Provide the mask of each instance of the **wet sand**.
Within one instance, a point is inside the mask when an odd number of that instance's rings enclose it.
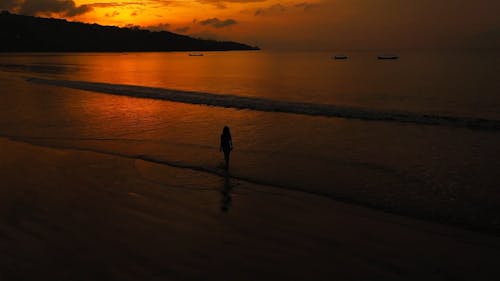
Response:
[[[0,264],[0,280],[222,280],[491,280],[499,276],[500,237],[385,213],[305,193],[252,184],[206,173],[91,152],[42,147],[0,138]]]

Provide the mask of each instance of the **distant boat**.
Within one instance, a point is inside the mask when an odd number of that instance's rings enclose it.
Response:
[[[394,60],[399,59],[399,56],[395,55],[379,55],[377,58],[380,60]]]
[[[349,57],[346,55],[341,54],[339,55],[335,55],[333,58],[336,60],[347,60]]]
[[[202,53],[189,53],[189,56],[204,56],[204,54]]]

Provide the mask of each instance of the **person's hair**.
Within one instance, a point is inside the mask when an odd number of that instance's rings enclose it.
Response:
[[[231,137],[230,130],[228,126],[225,126],[223,129],[223,135]]]

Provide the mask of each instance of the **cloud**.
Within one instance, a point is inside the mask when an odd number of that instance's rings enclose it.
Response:
[[[150,1],[145,1],[143,2],[148,2],[147,4],[152,7],[156,8],[160,8],[168,6],[181,6],[183,5],[183,1],[162,0],[152,0]]]
[[[134,5],[137,5],[144,6],[148,3],[142,2],[99,2],[95,3],[87,4],[89,6],[93,8],[100,8],[119,7]]]
[[[92,11],[92,8],[86,5],[83,5],[79,6],[66,10],[64,13],[65,16],[72,17],[79,15],[84,14],[88,12]]]
[[[264,2],[268,0],[197,0],[198,2],[203,3],[215,3],[219,2],[236,3],[247,3],[260,2]]]
[[[141,29],[141,26],[133,24],[127,24],[122,27],[127,28],[137,30]]]
[[[219,9],[226,9],[228,3],[247,3],[264,2],[269,0],[197,0],[197,2],[204,4],[210,4],[214,6]]]
[[[16,7],[18,7],[22,1],[18,0],[1,0],[0,3],[0,9],[3,10],[8,10],[14,12]]]
[[[186,27],[180,27],[173,30],[174,32],[179,33],[185,33],[189,31],[190,29],[190,27],[188,26],[184,26]]]
[[[117,11],[113,11],[112,13],[106,13],[105,16],[108,17],[114,17],[119,15],[121,14]]]
[[[123,3],[91,3],[86,5],[89,6],[93,8],[103,8],[118,7],[123,6]]]
[[[202,0],[197,1],[204,4],[210,4],[214,6],[219,9],[226,9],[227,7],[228,6],[221,1]]]
[[[6,9],[12,12],[27,15],[48,15],[54,13],[59,14],[70,17],[86,13],[92,10],[92,7],[88,5],[83,5],[77,6],[73,0],[3,0],[0,4],[0,9]]]
[[[172,26],[168,23],[163,23],[155,25],[151,26],[147,26],[143,28],[150,30],[151,31],[169,31],[171,27]]]
[[[283,5],[278,3],[265,8],[259,8],[255,11],[254,15],[257,16],[262,16],[273,15],[282,13],[286,11],[286,7]]]
[[[301,3],[296,4],[293,6],[297,8],[301,8],[305,11],[308,11],[319,6],[320,5],[319,3],[309,2],[303,2]]]
[[[256,10],[250,9],[243,10],[242,13],[250,14],[252,13],[256,16],[272,16],[282,14],[286,12],[291,12],[298,11],[302,10],[306,12],[318,7],[318,6],[323,5],[323,2],[302,2],[294,4],[290,3],[285,4],[279,3],[264,7],[257,8]]]
[[[260,2],[264,2],[268,0],[197,0],[197,2],[204,3],[216,4],[221,3],[249,3]]]
[[[211,26],[217,28],[222,28],[227,27],[232,25],[237,24],[237,21],[233,19],[221,20],[220,20],[217,18],[211,18],[205,20],[199,21],[199,24],[203,26]]]
[[[45,15],[58,14],[67,17],[74,17],[91,11],[96,8],[106,8],[121,7],[133,5],[138,6],[144,6],[148,3],[136,1],[132,2],[99,2],[80,5],[77,5],[74,0],[0,0],[0,10],[7,10],[11,12],[27,15]],[[166,5],[172,1],[156,0],[153,2]],[[115,12],[105,15],[111,17],[116,16]]]

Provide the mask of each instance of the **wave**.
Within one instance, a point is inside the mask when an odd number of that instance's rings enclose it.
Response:
[[[357,193],[351,194],[336,193],[335,190],[327,191],[304,188],[299,185],[289,183],[285,184],[247,176],[235,174],[216,167],[211,167],[194,163],[188,163],[158,158],[153,156],[138,154],[131,154],[109,151],[104,149],[77,147],[72,145],[41,143],[26,137],[9,136],[0,134],[0,137],[14,141],[36,146],[57,149],[91,152],[139,161],[147,162],[182,169],[205,173],[227,179],[233,179],[238,181],[260,186],[256,188],[248,185],[242,187],[251,190],[268,195],[276,195],[303,200],[300,194],[276,192],[265,187],[271,187],[286,191],[298,192],[309,195],[323,197],[323,198],[370,208],[386,212],[444,223],[487,232],[498,234],[499,232],[497,225],[484,222],[471,221],[466,217],[459,217],[451,216],[446,212],[428,212],[424,209],[415,209],[414,207],[396,206],[387,204],[383,201],[373,200],[369,197],[358,197]],[[185,188],[193,190],[193,187],[187,186],[166,184],[143,177],[144,180],[171,188]],[[198,191],[210,191],[215,189],[199,187],[194,187]],[[364,166],[365,163],[358,163]],[[234,186],[241,184],[237,183]]]
[[[371,121],[382,121],[444,126],[486,130],[500,130],[500,120],[468,117],[437,115],[419,113],[375,110],[322,104],[291,102],[260,98],[218,94],[141,86],[69,80],[61,80],[27,77],[28,82],[110,94],[153,99],[165,100],[184,103],[205,105],[229,108],[242,109],[270,112],[277,112],[315,116],[333,117]]]
[[[85,138],[81,139],[75,138],[60,138],[21,136],[2,134],[0,132],[0,138],[5,138],[13,141],[46,148],[59,149],[89,152],[112,156],[135,160],[139,160],[151,163],[177,168],[184,169],[211,174],[216,176],[238,180],[249,183],[263,186],[267,186],[289,190],[303,192],[331,198],[335,198],[333,195],[328,193],[305,189],[298,186],[290,185],[285,185],[281,183],[242,175],[234,174],[216,166],[209,166],[179,161],[165,159],[150,155],[144,154],[129,154],[122,152],[90,147],[80,147],[73,144],[53,143],[47,143],[43,141],[58,140],[108,140],[104,139]]]

